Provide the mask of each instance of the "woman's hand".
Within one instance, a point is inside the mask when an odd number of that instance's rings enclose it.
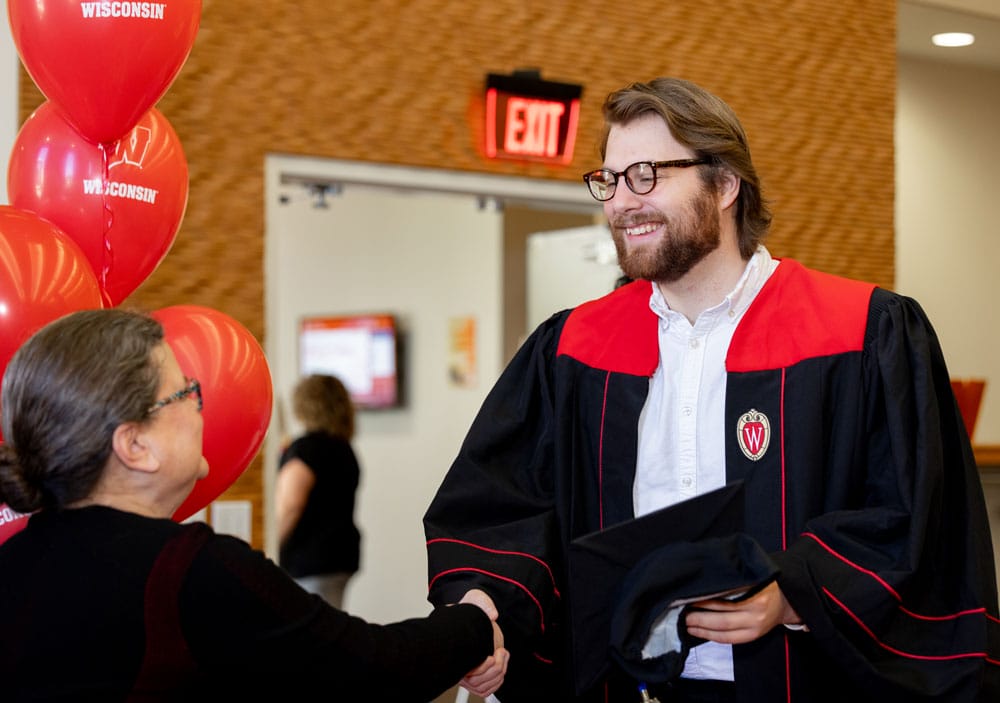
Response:
[[[510,653],[502,646],[495,649],[494,653],[475,669],[467,674],[459,683],[474,695],[484,698],[496,692],[503,682],[507,668]],[[494,627],[499,630],[494,622]]]

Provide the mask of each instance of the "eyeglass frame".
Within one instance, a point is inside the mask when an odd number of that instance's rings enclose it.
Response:
[[[658,168],[685,168],[700,165],[706,165],[712,163],[712,159],[707,157],[690,158],[661,161],[640,161],[632,163],[620,172],[605,168],[596,169],[582,175],[582,177],[588,188],[588,192],[599,202],[606,202],[612,199],[617,191],[617,186],[620,178],[624,176],[627,187],[636,195],[646,195],[654,190],[658,181]],[[641,192],[637,191],[627,173],[631,168],[645,164],[651,166],[653,173],[652,183],[649,189]],[[601,198],[595,193],[590,178],[600,172],[610,173],[614,178],[613,184],[607,197]]]
[[[195,378],[188,378],[185,387],[164,398],[157,401],[150,406],[146,412],[147,416],[152,414],[166,406],[176,401],[182,400],[193,394],[196,396],[198,403],[198,411],[201,412],[204,405],[200,382]]]

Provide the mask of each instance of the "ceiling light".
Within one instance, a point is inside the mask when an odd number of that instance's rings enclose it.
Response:
[[[973,34],[962,32],[949,32],[936,34],[932,36],[932,41],[934,45],[944,47],[957,47],[972,45],[976,39]]]

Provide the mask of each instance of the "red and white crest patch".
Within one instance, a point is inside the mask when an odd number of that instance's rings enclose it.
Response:
[[[739,445],[744,455],[753,462],[759,460],[767,450],[771,435],[770,424],[766,415],[754,409],[750,409],[739,418],[737,425],[737,437]]]

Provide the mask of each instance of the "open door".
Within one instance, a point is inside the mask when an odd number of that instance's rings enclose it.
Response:
[[[612,290],[621,274],[614,245],[606,223],[605,224],[534,233],[528,236],[527,259],[527,326],[530,331],[555,312],[601,296]]]

